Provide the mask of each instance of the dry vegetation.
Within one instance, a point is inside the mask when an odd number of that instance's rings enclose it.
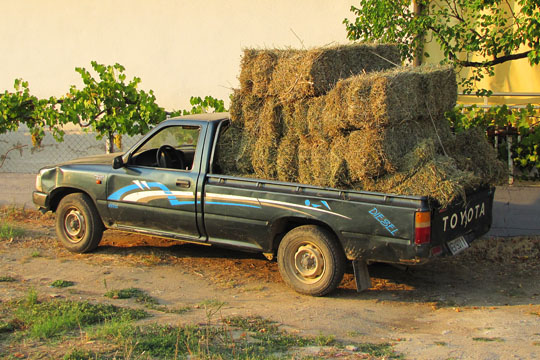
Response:
[[[482,135],[473,131],[453,135],[444,113],[455,106],[457,94],[455,75],[452,68],[427,66],[418,68],[396,67],[395,49],[391,46],[357,45],[324,49],[302,50],[245,50],[240,77],[241,88],[234,92],[231,107],[232,124],[222,136],[218,148],[218,163],[222,173],[308,184],[326,187],[384,192],[408,195],[428,195],[445,205],[479,186],[498,184],[504,177],[504,167],[496,158],[494,151]]]

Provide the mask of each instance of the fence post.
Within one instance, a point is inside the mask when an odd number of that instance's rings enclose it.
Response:
[[[511,150],[513,139],[512,135],[507,134],[507,143],[508,163],[509,176],[508,181],[509,185],[512,185],[514,181],[514,172],[512,156]]]

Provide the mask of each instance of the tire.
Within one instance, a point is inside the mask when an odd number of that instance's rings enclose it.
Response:
[[[73,193],[64,197],[59,204],[56,213],[56,233],[61,243],[71,252],[80,253],[90,252],[96,248],[101,240],[104,229],[104,226],[94,204],[88,195],[81,193]]]
[[[323,296],[337,288],[343,278],[345,266],[345,256],[342,249],[334,235],[325,229],[314,225],[304,225],[296,228],[287,233],[279,245],[277,258],[279,270],[284,281],[297,292],[313,296]]]

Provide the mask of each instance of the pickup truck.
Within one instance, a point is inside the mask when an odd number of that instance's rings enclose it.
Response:
[[[33,200],[40,210],[56,212],[56,231],[59,239],[67,249],[73,252],[89,252],[97,247],[105,229],[116,229],[208,245],[221,246],[262,253],[270,260],[277,256],[278,267],[284,281],[297,292],[320,297],[334,290],[341,283],[348,260],[352,261],[358,292],[371,286],[367,263],[380,262],[410,265],[421,264],[441,256],[454,255],[467,248],[472,241],[488,231],[491,225],[494,188],[486,188],[467,194],[467,199],[442,208],[433,200],[424,196],[408,196],[337,189],[220,174],[216,142],[230,123],[229,113],[215,113],[174,118],[160,123],[125,153],[100,155],[73,160],[57,166],[42,168],[37,176]]]

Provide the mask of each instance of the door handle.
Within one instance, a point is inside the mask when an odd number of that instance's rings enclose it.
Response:
[[[177,179],[176,182],[176,186],[180,187],[189,188],[191,184],[192,183],[188,180]]]

